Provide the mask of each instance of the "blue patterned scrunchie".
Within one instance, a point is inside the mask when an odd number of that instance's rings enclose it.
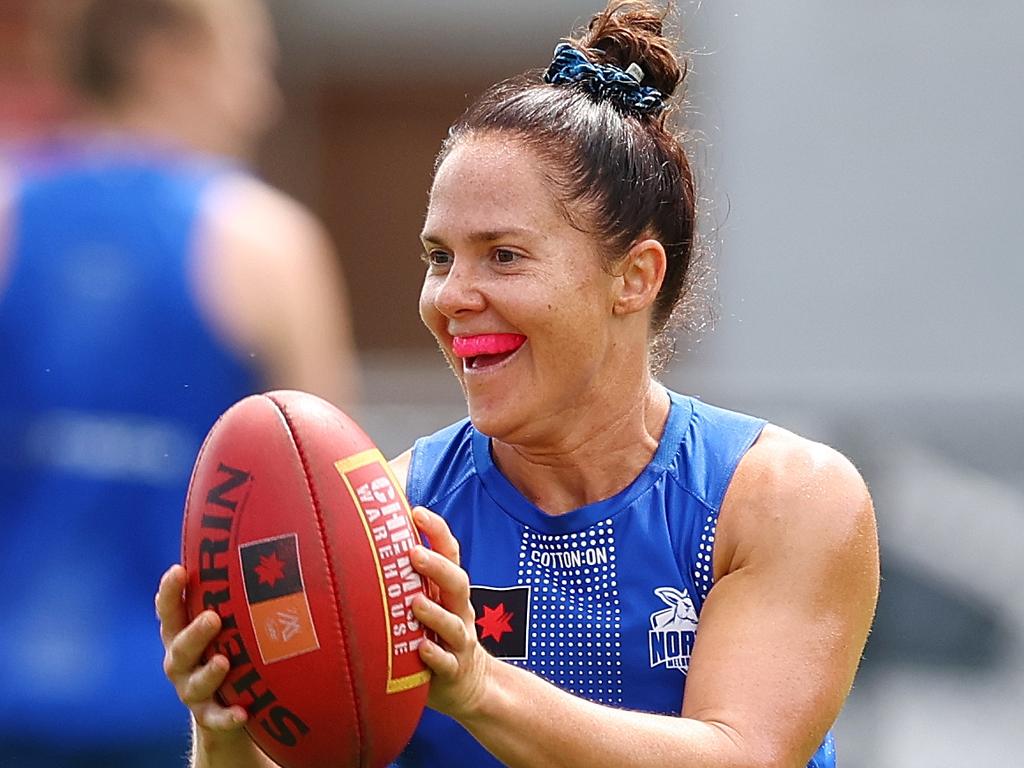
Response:
[[[555,49],[553,60],[544,77],[544,82],[555,85],[578,84],[599,100],[607,100],[624,112],[638,116],[659,115],[665,107],[665,97],[660,91],[652,87],[641,86],[638,80],[617,66],[595,64],[590,61],[575,47],[567,43],[560,43]]]

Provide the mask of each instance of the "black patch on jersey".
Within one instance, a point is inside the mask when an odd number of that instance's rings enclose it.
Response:
[[[499,658],[524,660],[528,657],[530,618],[530,587],[526,585],[502,588],[473,585],[471,589],[471,600],[476,616],[475,625],[479,641],[488,652]]]

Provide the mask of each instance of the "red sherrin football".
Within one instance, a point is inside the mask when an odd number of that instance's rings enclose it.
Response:
[[[188,576],[186,600],[190,617],[209,607],[223,618],[223,629],[210,648],[231,660],[231,669],[218,694],[225,704],[241,704],[250,715],[246,728],[253,739],[273,760],[287,768],[375,768],[386,766],[408,742],[425,705],[430,674],[415,650],[424,633],[409,609],[413,598],[423,591],[424,583],[410,565],[408,552],[419,540],[405,496],[385,460],[365,433],[343,412],[313,395],[291,391],[279,391],[245,398],[225,412],[210,431],[196,461],[185,506],[182,557]]]

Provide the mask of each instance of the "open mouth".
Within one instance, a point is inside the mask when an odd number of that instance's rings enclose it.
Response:
[[[520,334],[501,333],[499,334],[483,334],[471,336],[454,336],[453,341],[453,351],[456,356],[462,359],[465,370],[479,370],[497,365],[512,356],[526,342],[526,337]]]

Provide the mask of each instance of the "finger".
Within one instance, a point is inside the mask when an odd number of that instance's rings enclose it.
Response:
[[[452,533],[445,520],[440,516],[424,507],[416,507],[413,511],[413,518],[421,532],[426,536],[430,543],[432,550],[442,555],[452,562],[457,565],[461,564],[459,543]]]
[[[412,564],[420,574],[437,585],[440,591],[440,603],[446,608],[471,623],[474,617],[469,599],[470,595],[468,574],[458,565],[442,555],[422,546],[416,546],[411,553]]]
[[[236,705],[229,707],[223,707],[215,701],[211,701],[192,707],[193,715],[198,725],[209,730],[220,731],[230,731],[235,730],[243,726],[249,717],[243,707]]]
[[[421,595],[414,602],[412,608],[414,615],[421,624],[434,631],[439,639],[451,650],[458,653],[469,647],[470,643],[467,626],[463,618],[446,610],[436,603]]]
[[[183,596],[186,580],[184,567],[176,564],[172,566],[162,575],[155,598],[155,606],[157,615],[161,623],[161,637],[166,648],[173,638],[183,629],[187,622],[187,616]]]
[[[221,624],[220,617],[213,611],[203,611],[192,623],[188,625],[175,636],[167,647],[164,664],[165,674],[177,684],[197,667],[204,651],[220,630]]]
[[[444,678],[451,678],[455,676],[458,670],[459,664],[456,655],[428,639],[424,639],[418,646],[418,650],[421,660],[437,675]]]
[[[187,678],[179,691],[181,700],[187,705],[191,706],[211,699],[226,677],[230,667],[228,660],[224,655],[216,654],[207,663],[195,669]]]

